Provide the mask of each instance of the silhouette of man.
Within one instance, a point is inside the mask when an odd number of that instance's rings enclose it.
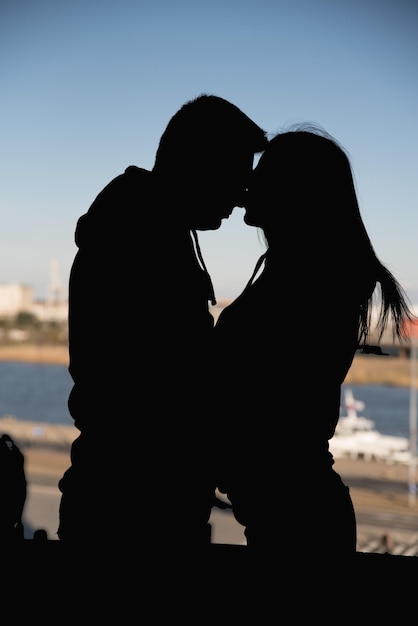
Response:
[[[209,517],[215,500],[216,479],[213,464],[214,433],[211,426],[213,374],[211,339],[214,322],[208,302],[215,302],[212,284],[200,251],[196,230],[218,229],[235,207],[242,204],[255,153],[263,151],[267,141],[265,132],[234,105],[216,96],[204,94],[184,104],[170,120],[160,140],[152,171],[130,166],[100,192],[86,214],[79,218],[74,236],[78,248],[69,277],[69,370],[74,383],[69,399],[69,410],[80,433],[71,449],[71,464],[59,482],[61,497],[58,539],[79,544],[134,540],[153,550],[163,546],[206,546],[210,541]]]

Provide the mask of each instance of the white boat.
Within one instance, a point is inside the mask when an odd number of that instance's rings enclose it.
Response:
[[[333,437],[330,441],[330,450],[335,458],[362,459],[368,461],[382,461],[388,463],[409,463],[411,458],[409,450],[409,441],[406,437],[384,435],[375,428],[375,422],[357,413],[365,409],[364,402],[355,399],[350,388],[345,388],[344,393],[344,405],[345,413],[341,414]]]

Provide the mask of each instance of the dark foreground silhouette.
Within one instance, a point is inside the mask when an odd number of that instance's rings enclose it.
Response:
[[[24,532],[22,518],[27,492],[27,485],[24,466],[24,457],[20,450],[11,437],[7,433],[0,436],[0,541],[2,546],[12,545],[16,542],[23,540]]]
[[[408,603],[415,597],[418,572],[418,557],[410,557],[356,552],[351,560],[336,560],[332,568],[326,566],[320,549],[311,550],[315,539],[308,532],[304,539],[304,548],[296,551],[293,559],[289,560],[287,544],[278,536],[257,555],[246,546],[208,544],[204,550],[197,548],[193,554],[188,543],[179,545],[173,553],[167,536],[153,550],[147,541],[116,541],[114,536],[81,545],[48,538],[42,529],[36,529],[33,539],[23,539],[23,532],[18,532],[14,539],[2,537],[0,579],[3,601],[3,614],[6,622],[17,619],[23,623],[30,623],[37,619],[44,625],[64,620],[78,622],[81,618],[114,619],[119,623],[131,622],[134,611],[140,620],[181,618],[184,623],[197,624],[209,619],[222,624],[248,621],[249,614],[260,623],[270,623],[272,614],[287,620],[323,618],[337,623],[350,617],[354,623],[362,623],[366,620],[398,623],[403,606],[408,615]],[[19,514],[26,481],[22,481],[22,456],[16,454],[15,470],[7,474],[20,496],[18,507],[13,503],[10,508]],[[10,486],[1,492],[2,515],[5,509]],[[182,518],[187,512],[181,502],[177,509]],[[281,547],[286,558],[281,559]]]

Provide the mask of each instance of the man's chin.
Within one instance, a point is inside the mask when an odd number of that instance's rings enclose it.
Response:
[[[252,220],[245,214],[243,218],[244,223],[250,226],[256,226],[256,225],[253,220]]]

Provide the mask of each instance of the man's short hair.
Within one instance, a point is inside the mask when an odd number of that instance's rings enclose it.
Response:
[[[212,158],[226,149],[234,148],[255,154],[263,151],[267,144],[266,132],[261,128],[237,107],[223,98],[213,95],[203,94],[185,103],[170,120],[160,140],[155,159],[154,170],[174,168],[182,163],[196,160],[196,154]]]

